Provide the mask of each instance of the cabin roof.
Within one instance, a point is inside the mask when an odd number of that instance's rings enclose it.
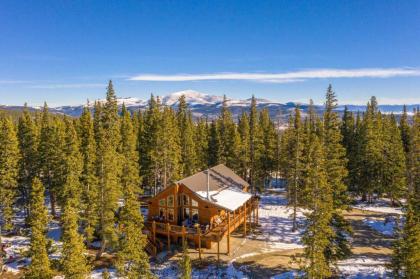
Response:
[[[244,192],[243,189],[249,187],[248,183],[230,169],[222,164],[216,166],[183,179],[177,182],[179,184],[183,184],[198,195],[201,199],[206,200],[220,207],[233,211],[241,206],[253,196],[250,193]],[[209,199],[207,199],[207,176],[209,173]]]
[[[184,185],[194,192],[198,192],[203,191],[207,192],[207,175],[209,171],[209,191],[218,191],[222,189],[227,187],[231,187],[241,189],[249,187],[249,184],[239,176],[230,169],[222,164],[220,164],[207,170],[202,171],[178,181],[176,182]]]

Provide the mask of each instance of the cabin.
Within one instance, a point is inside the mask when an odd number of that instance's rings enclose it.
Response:
[[[168,249],[171,243],[179,243],[186,240],[201,248],[203,244],[207,249],[211,247],[212,242],[219,242],[226,234],[228,239],[232,231],[242,225],[245,235],[247,227],[258,222],[258,198],[248,192],[250,185],[225,165],[221,164],[185,178],[176,182],[159,193],[149,201],[146,228],[148,228],[151,241],[156,244],[158,237],[163,238]]]

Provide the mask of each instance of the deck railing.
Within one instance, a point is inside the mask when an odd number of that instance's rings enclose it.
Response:
[[[238,227],[244,222],[244,218],[248,218],[252,212],[258,205],[258,200],[253,198],[249,204],[247,204],[246,209],[234,214],[234,217],[230,219],[229,223],[227,215],[219,216],[220,221],[221,222],[217,224],[213,223],[211,227],[207,226],[206,227],[200,226],[200,233],[203,238],[209,237],[210,239],[221,238],[228,230],[232,231]],[[188,235],[198,235],[197,227],[189,227],[174,225],[168,223],[164,223],[155,221],[145,221],[145,227],[149,229],[153,233],[168,234],[169,230],[169,234],[182,236],[183,234]]]

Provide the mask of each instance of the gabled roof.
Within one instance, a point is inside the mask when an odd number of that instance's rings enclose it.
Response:
[[[242,190],[245,187],[249,187],[249,184],[239,176],[230,169],[222,164],[220,164],[207,170],[202,171],[190,176],[176,182],[184,185],[188,187],[191,191],[196,192],[203,191],[207,191],[207,175],[209,171],[209,191],[217,191],[223,188],[230,187],[238,188]]]
[[[200,172],[176,182],[176,183],[184,185],[197,194],[202,199],[207,201],[207,178],[209,178],[209,195],[210,199],[208,201],[229,210],[234,210],[243,205],[246,201],[253,196],[242,189],[249,187],[248,183],[230,169],[224,165],[220,164],[207,170]]]

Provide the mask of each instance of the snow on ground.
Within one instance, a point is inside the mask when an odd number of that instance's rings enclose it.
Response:
[[[254,234],[249,237],[266,242],[266,249],[270,250],[283,249],[292,249],[303,248],[301,241],[301,235],[302,231],[301,229],[304,219],[304,214],[305,210],[298,208],[297,215],[298,225],[299,229],[294,232],[292,230],[293,224],[291,216],[293,212],[293,208],[287,206],[287,199],[282,195],[275,195],[265,194],[261,196],[259,212],[259,221],[261,234]]]
[[[391,207],[391,205],[389,199],[381,198],[382,199],[377,199],[372,203],[362,202],[358,200],[356,205],[353,206],[353,208],[375,212],[382,213],[390,214],[403,215],[403,211],[401,207]]]
[[[357,256],[359,257],[354,257],[338,262],[338,268],[343,276],[346,278],[368,279],[381,278],[387,278],[389,271],[386,267],[387,262],[388,264],[388,259],[384,258],[373,259],[369,257],[363,256]]]
[[[14,273],[18,273],[20,268],[24,267],[29,263],[29,259],[21,257],[22,253],[24,253],[29,249],[30,239],[29,237],[19,236],[14,236],[6,237],[2,236],[2,243],[6,245],[5,252],[6,250],[6,259],[5,270]]]
[[[90,278],[93,279],[102,279],[103,277],[102,275],[105,270],[105,269],[101,268],[103,269],[97,269],[93,271],[92,272]],[[118,276],[116,274],[116,270],[112,268],[109,268],[108,271],[110,275],[110,278],[118,278]]]
[[[373,229],[384,235],[391,236],[394,234],[395,222],[395,220],[391,218],[392,219],[385,219],[385,221],[381,219],[373,218],[364,218],[363,223],[367,225]]]

